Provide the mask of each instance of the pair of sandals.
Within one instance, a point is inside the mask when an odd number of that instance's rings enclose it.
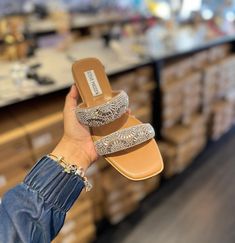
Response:
[[[149,124],[144,124],[128,113],[129,100],[127,94],[123,91],[113,91],[111,87],[102,64],[97,58],[87,58],[75,62],[72,67],[73,76],[83,102],[78,105],[76,112],[79,122],[90,127],[92,137],[98,154],[105,157],[108,162],[124,176],[132,180],[141,180],[149,178],[160,173],[163,169],[163,165],[162,158],[155,140],[154,139],[155,133],[153,127]]]

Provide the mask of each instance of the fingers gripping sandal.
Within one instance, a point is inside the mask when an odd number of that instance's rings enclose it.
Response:
[[[161,172],[163,168],[163,162],[157,145],[154,139],[154,130],[150,124],[144,124],[134,117],[126,112],[128,108],[129,102],[128,95],[123,91],[113,91],[111,88],[103,66],[99,60],[94,58],[87,58],[74,63],[72,68],[75,81],[78,89],[83,101],[77,108],[76,112],[78,120],[82,123],[90,127],[93,140],[98,154],[104,156],[107,161],[121,173],[128,178],[134,180],[142,180],[153,176]]]

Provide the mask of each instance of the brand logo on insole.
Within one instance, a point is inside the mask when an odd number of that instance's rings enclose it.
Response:
[[[100,87],[99,83],[95,74],[94,70],[90,70],[85,72],[85,76],[87,80],[89,86],[93,96],[97,96],[102,94],[102,91]]]

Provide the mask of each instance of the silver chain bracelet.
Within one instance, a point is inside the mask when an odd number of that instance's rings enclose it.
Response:
[[[65,172],[69,174],[73,174],[80,177],[83,180],[85,187],[86,192],[91,190],[92,188],[92,186],[90,182],[88,180],[86,176],[85,178],[85,173],[83,168],[76,165],[67,163],[62,155],[58,157],[52,154],[50,154],[47,156],[54,160],[64,168],[63,172]]]

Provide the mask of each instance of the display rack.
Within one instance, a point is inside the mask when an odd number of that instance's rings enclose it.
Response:
[[[173,62],[178,63],[183,59],[195,56],[195,54],[203,52],[222,45],[227,44],[231,47],[230,54],[234,53],[235,41],[235,36],[217,38],[217,39],[200,43],[192,42],[184,48],[167,50],[167,48],[158,53],[147,53],[147,58],[138,58],[131,61],[117,60],[117,56],[113,53],[111,49],[103,49],[102,42],[92,41],[84,43],[79,43],[74,50],[79,51],[79,59],[91,54],[97,57],[107,66],[106,71],[114,88],[118,88],[129,89],[130,104],[136,104],[130,98],[136,98],[137,94],[144,93],[144,86],[140,80],[137,80],[139,76],[149,76],[144,80],[145,84],[152,84],[147,89],[146,97],[141,97],[142,101],[139,105],[139,109],[143,103],[145,107],[149,107],[151,117],[147,117],[146,122],[151,122],[155,129],[157,139],[160,145],[163,135],[163,91],[162,87],[165,82],[163,78],[164,71],[168,64]],[[44,63],[45,69],[42,71],[54,74],[53,79],[59,79],[57,83],[49,88],[36,89],[31,93],[18,99],[13,99],[0,105],[0,110],[4,117],[4,111],[8,109],[10,113],[23,128],[22,132],[26,133],[34,156],[32,160],[36,160],[45,153],[46,143],[40,150],[36,145],[42,141],[42,138],[46,140],[51,139],[50,148],[51,150],[59,140],[60,132],[62,133],[62,125],[63,121],[61,112],[63,104],[61,97],[65,97],[69,87],[72,83],[71,66],[71,62],[66,55],[53,53],[50,49],[50,58]],[[137,213],[141,212],[142,205],[147,205],[151,207],[152,198],[161,198],[161,188],[160,191],[147,196],[152,190],[157,190],[157,181],[150,185],[150,190],[146,189],[145,184],[141,185],[145,194],[141,195],[142,189],[138,191],[136,185],[126,182],[131,190],[135,190],[133,204],[138,209]],[[103,179],[103,184],[106,184],[103,178],[110,179],[115,172],[109,171],[110,167],[105,162],[97,165],[93,171],[92,178],[102,187],[101,182]],[[98,237],[105,231],[108,235],[112,237],[112,228],[111,224],[106,224],[104,219],[97,225],[98,233]],[[86,198],[94,201],[95,209],[98,209],[98,214],[94,213],[96,222],[103,218],[99,213],[99,209],[100,203],[97,189],[91,197]],[[207,153],[208,149],[215,151],[218,148],[209,140],[208,144],[203,144],[203,153]],[[47,121],[53,133],[52,138],[44,136]],[[115,224],[121,220],[108,215],[111,222]],[[191,159],[190,162],[195,161],[201,161],[201,154],[198,150],[199,157]],[[57,65],[50,66],[50,63],[55,63],[60,58],[64,61]],[[95,232],[94,221],[92,221],[91,235],[94,236]],[[38,120],[43,124],[39,133],[36,129],[38,125]],[[103,193],[108,195],[118,188],[112,188]],[[90,47],[95,45],[99,49],[95,54]],[[131,208],[123,217],[123,218],[136,208],[128,206],[128,210]],[[42,61],[47,51],[43,51],[37,57],[41,57]],[[37,134],[44,135],[35,143],[35,138]],[[91,203],[85,200],[84,204],[89,206],[93,213]],[[132,220],[136,217],[134,212],[128,220]],[[58,103],[50,104],[59,97],[60,99]],[[135,92],[130,91],[132,86],[135,86]],[[234,128],[227,133],[234,134]],[[107,237],[105,240],[96,242],[108,242]],[[195,169],[194,164],[188,168]],[[189,169],[182,175],[188,174]],[[152,100],[147,95],[152,95]],[[147,198],[141,201],[146,195]],[[55,113],[51,114],[52,109]],[[147,102],[151,101],[152,105]],[[188,164],[183,168],[186,169]],[[31,165],[34,162],[30,161]],[[137,204],[140,203],[140,208]],[[200,164],[202,162],[195,162]],[[55,105],[57,110],[55,111]],[[117,178],[116,182],[119,182]]]
[[[161,115],[161,92],[160,85],[162,81],[161,76],[162,71],[166,62],[187,56],[189,56],[195,53],[217,46],[225,44],[230,44],[235,47],[235,36],[230,36],[224,37],[217,38],[213,40],[200,43],[193,42],[188,46],[179,50],[175,49],[170,51],[166,48],[159,53],[148,53],[149,57],[144,59],[139,59],[135,61],[131,62],[124,62],[119,65],[115,65],[110,68],[108,61],[106,71],[109,77],[114,77],[119,75],[147,65],[152,65],[154,69],[155,75],[156,89],[155,89],[153,105],[153,124],[157,132],[158,139],[160,138],[161,132],[161,126],[162,122]],[[73,82],[69,66],[71,62],[68,60],[66,64],[69,75],[67,81],[63,82],[60,82],[60,85],[52,85],[48,88],[38,89],[34,90],[31,94],[17,98],[11,100],[0,104],[0,109],[9,106],[16,104],[20,102],[35,99],[42,96],[47,96],[53,93],[63,92],[69,88]],[[85,57],[85,51],[80,58]],[[102,45],[99,41],[98,44],[100,46]],[[57,57],[55,58],[60,58],[61,54]],[[83,46],[82,42],[79,46]],[[108,54],[110,56],[114,56],[109,54]]]

